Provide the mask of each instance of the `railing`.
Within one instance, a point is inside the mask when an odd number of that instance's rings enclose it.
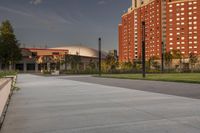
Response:
[[[11,94],[12,87],[13,85],[12,86],[13,82],[13,79],[11,78],[2,78],[4,79],[0,79],[0,130],[2,126],[2,122],[3,123],[6,113],[6,112],[8,105]]]

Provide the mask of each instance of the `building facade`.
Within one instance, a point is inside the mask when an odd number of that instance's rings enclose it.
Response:
[[[162,53],[169,52],[173,50],[179,50],[186,59],[190,53],[192,53],[200,55],[200,37],[197,35],[200,34],[200,17],[197,16],[198,13],[200,13],[200,1],[196,0],[132,0],[132,5],[125,14],[122,15],[122,23],[118,26],[119,32],[119,62],[127,62],[129,61],[134,62],[134,60],[141,60],[142,51],[141,53],[142,46],[142,22],[145,22],[145,38],[146,58],[147,60],[152,57],[156,57],[157,59],[161,59]]]
[[[37,72],[55,70],[60,70],[64,69],[64,66],[59,64],[64,61],[66,55],[68,55],[69,51],[67,50],[48,49],[38,48],[23,48],[21,49],[22,55],[22,60],[16,63],[13,67],[14,70],[17,70],[21,72]]]
[[[199,37],[200,31],[200,20],[199,22],[200,17],[198,17],[198,13],[200,13],[200,7],[199,5],[200,1],[198,0],[167,0],[166,9],[166,24],[167,28],[166,30],[166,34],[168,37],[166,39],[166,49],[167,51],[176,50],[180,50],[183,56],[187,58],[188,57],[190,53],[199,54],[200,54],[200,43],[200,35]]]
[[[84,70],[88,69],[89,66],[92,62],[95,66],[95,69],[98,69],[99,52],[97,50],[83,46],[77,46],[68,46],[52,48],[21,48],[22,58],[19,62],[15,63],[11,68],[20,72],[41,72],[48,71],[46,72],[57,70],[63,71],[75,69],[72,67],[74,67],[72,61],[73,60],[78,57],[79,62],[78,62],[77,66],[77,70]],[[0,71],[2,70],[6,70],[5,65],[0,62]],[[102,60],[104,60],[106,56],[106,52],[102,52]]]

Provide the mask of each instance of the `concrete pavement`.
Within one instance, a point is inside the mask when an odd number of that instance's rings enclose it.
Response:
[[[134,80],[128,79],[124,79],[106,78],[102,78],[94,77],[87,75],[89,76],[60,76],[61,79],[65,79],[77,81],[92,83],[110,86],[114,86],[119,87],[132,89],[137,90],[152,92],[164,94],[179,96],[193,98],[200,99],[200,84],[182,83],[173,82],[155,81]]]
[[[20,91],[15,93],[12,99],[1,133],[200,133],[200,100],[162,94],[127,89],[125,88],[108,86],[64,79],[57,77],[44,77],[26,74],[22,75],[19,75],[17,84],[21,89]]]

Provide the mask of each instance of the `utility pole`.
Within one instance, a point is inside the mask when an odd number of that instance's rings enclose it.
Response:
[[[99,38],[99,76],[101,76],[101,38]]]
[[[146,57],[145,50],[145,23],[143,20],[142,25],[142,74],[144,79],[146,76],[146,66],[145,61],[146,63],[146,59],[145,55]]]

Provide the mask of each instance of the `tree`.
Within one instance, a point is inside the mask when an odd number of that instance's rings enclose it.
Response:
[[[150,56],[149,63],[149,68],[150,70],[152,66],[153,67],[157,69],[158,69],[159,66],[157,61],[156,60],[160,59],[156,56],[152,56],[151,58]]]
[[[81,62],[81,58],[78,53],[77,54],[72,56],[71,65],[72,65],[72,69],[75,70],[80,69],[78,68]]]
[[[193,71],[195,69],[195,65],[198,61],[198,56],[196,54],[192,53],[190,53],[189,56],[189,62],[191,65],[191,70]]]
[[[118,63],[118,62],[114,55],[110,53],[110,54],[107,55],[105,59],[106,60],[103,60],[101,64],[102,70],[104,72],[113,72],[117,69]]]
[[[130,61],[128,62],[124,62],[121,64],[121,68],[122,70],[127,72],[132,70],[133,69],[133,65]]]
[[[111,70],[112,71],[116,69],[118,63],[114,56],[111,54],[109,54],[106,56],[105,63],[107,66],[108,70]]]
[[[133,61],[133,69],[137,71],[140,71],[142,68],[142,60],[143,59],[139,58]]]
[[[7,70],[9,65],[9,69],[13,69],[12,68],[11,66],[15,63],[21,59],[22,55],[21,56],[21,51],[19,47],[20,45],[14,33],[13,27],[12,26],[8,20],[4,21],[3,21],[0,27],[0,61],[4,64]]]
[[[66,53],[64,62],[65,64],[65,70],[69,69],[67,68],[68,64],[71,64],[71,55],[67,54]]]
[[[95,70],[96,67],[95,62],[91,59],[89,62],[88,66],[90,70]]]
[[[165,62],[167,67],[168,65],[168,68],[170,68],[173,58],[173,54],[172,56],[171,52],[166,52],[165,55]]]
[[[172,50],[171,53],[172,51],[172,55],[173,59],[179,59],[179,64],[181,70],[182,68],[182,58],[183,56],[180,50]]]
[[[79,65],[81,62],[81,58],[78,53],[75,55],[66,55],[65,58],[66,67],[68,63],[69,64],[70,64],[72,69],[75,70],[77,70]],[[67,68],[66,69],[67,71]]]
[[[55,68],[53,69],[58,70],[59,70],[60,65],[61,63],[62,57],[58,55],[53,55],[52,58],[52,62],[55,63]]]

